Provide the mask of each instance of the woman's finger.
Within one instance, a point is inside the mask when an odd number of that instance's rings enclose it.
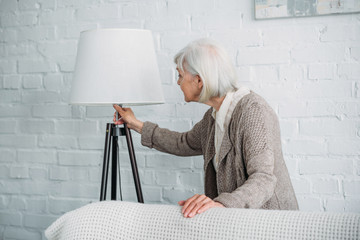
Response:
[[[197,209],[201,207],[203,204],[203,199],[204,201],[207,197],[204,195],[196,195],[196,197],[192,199],[191,200],[190,204],[189,204],[184,212],[184,217],[188,217],[191,214],[195,212],[196,214]]]
[[[193,201],[200,195],[196,194],[195,195],[185,201],[184,205],[182,209],[182,210],[183,215],[185,211],[189,206],[192,202]]]
[[[199,197],[194,205],[192,209],[187,215],[187,216],[191,218],[191,217],[195,216],[198,212],[198,210],[202,208],[205,205],[212,201],[211,199],[205,196],[203,197]]]

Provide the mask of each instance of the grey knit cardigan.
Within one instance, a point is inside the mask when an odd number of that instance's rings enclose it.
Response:
[[[141,143],[145,146],[168,153],[183,156],[203,155],[205,178],[205,195],[229,208],[252,208],[298,210],[298,204],[283,157],[278,119],[275,113],[265,100],[255,93],[251,92],[242,98],[236,106],[232,115],[227,131],[225,132],[219,155],[220,160],[217,173],[212,160],[215,155],[214,137],[215,133],[215,121],[211,115],[212,107],[207,111],[202,120],[195,125],[189,132],[180,133],[161,128],[150,122],[145,122],[141,133]]]

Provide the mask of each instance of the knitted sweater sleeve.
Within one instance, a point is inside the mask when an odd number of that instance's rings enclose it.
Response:
[[[202,121],[194,126],[190,131],[182,133],[171,131],[165,128],[161,128],[156,124],[149,122],[145,122],[142,131],[141,138],[141,144],[150,148],[154,148],[160,151],[180,156],[193,156],[202,154],[201,141],[200,137],[202,133]]]
[[[227,207],[248,208],[260,208],[274,195],[277,179],[274,173],[274,148],[274,144],[280,144],[277,130],[278,122],[276,115],[269,106],[260,104],[256,102],[251,104],[238,121],[237,131],[235,151],[237,152],[235,161],[243,161],[246,169],[247,179],[242,185],[230,193],[221,193],[215,200]]]

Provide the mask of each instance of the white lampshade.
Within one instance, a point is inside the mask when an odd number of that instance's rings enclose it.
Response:
[[[155,53],[152,35],[149,30],[127,29],[96,29],[82,32],[79,41],[75,70],[70,99],[71,104],[93,105],[112,104],[137,105],[157,104],[165,102],[162,91],[159,71]]]

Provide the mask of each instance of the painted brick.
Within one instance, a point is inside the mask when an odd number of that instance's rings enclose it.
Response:
[[[291,59],[297,63],[302,63],[323,62],[334,62],[341,61],[345,59],[345,54],[343,46],[334,44],[328,44],[322,43],[322,44],[299,46],[294,47],[291,51]]]
[[[105,5],[103,4],[102,6],[89,8],[84,9],[84,8],[79,9],[76,14],[78,20],[83,21],[103,19],[115,18],[119,17],[119,10],[118,5],[114,4],[115,5]]]
[[[40,25],[48,25],[53,26],[57,24],[63,25],[66,24],[70,24],[74,22],[75,21],[74,16],[74,10],[72,9],[59,9],[55,11],[47,10],[49,11],[42,11],[40,15],[39,16],[39,21]]]
[[[56,70],[56,65],[55,63],[43,60],[20,60],[18,63],[18,69],[19,73],[38,73],[51,72],[55,72]]]
[[[0,73],[3,74],[9,74],[16,73],[16,61],[12,60],[6,60],[0,59]]]
[[[239,29],[241,26],[241,16],[235,12],[233,11],[222,12],[218,11],[210,11],[205,14],[201,15],[196,15],[192,16],[191,23],[192,23],[192,27],[191,29],[196,31],[205,29],[208,30],[214,30],[235,29]]]
[[[279,27],[265,28],[262,33],[264,45],[293,45],[301,43],[302,44],[310,43],[311,44],[318,42],[318,29],[313,26],[304,26],[300,28],[296,28],[289,26],[285,27]]]
[[[280,124],[281,136],[284,137],[291,137],[296,135],[297,133],[298,135],[298,121],[296,120],[280,120]]]
[[[88,170],[81,167],[79,168],[70,168],[69,171],[70,176],[70,180],[79,181],[88,182],[89,176],[89,172]]]
[[[146,165],[147,167],[161,169],[161,168],[172,169],[176,169],[191,168],[192,163],[191,158],[187,157],[178,157],[171,155],[153,154],[149,154],[147,155],[146,156]]]
[[[58,117],[62,118],[63,117],[67,118],[71,116],[71,107],[68,105],[36,105],[32,108],[33,116],[38,117]]]
[[[69,168],[65,167],[61,167],[55,166],[50,168],[50,179],[53,180],[69,180]]]
[[[24,135],[0,135],[0,145],[3,147],[12,147],[16,146],[18,148],[32,148],[32,149],[36,147],[36,136]]]
[[[100,185],[95,186],[93,185],[79,183],[69,182],[62,182],[59,187],[59,191],[52,196],[57,197],[81,198],[94,199],[98,199],[100,190]]]
[[[102,155],[98,152],[70,152],[60,151],[62,152],[58,152],[58,156],[59,162],[60,165],[71,166],[90,166],[99,165],[102,159]]]
[[[153,185],[151,186],[157,185],[155,177],[155,174],[153,170],[145,170],[141,179],[140,179],[143,184],[148,185]]]
[[[52,216],[35,214],[25,214],[24,217],[24,226],[27,227],[41,229],[46,229],[50,224],[56,220],[56,217]]]
[[[345,206],[345,212],[352,212],[350,213],[359,212],[360,210],[360,199],[346,199]]]
[[[47,212],[47,208],[48,204],[47,198],[44,197],[40,198],[31,197],[31,198],[26,199],[27,212],[32,213],[42,213],[42,214]]]
[[[19,9],[22,10],[38,10],[40,7],[39,1],[37,0],[21,0],[17,1],[19,2]]]
[[[302,178],[295,178],[297,179],[292,179],[292,183],[296,194],[307,194],[311,193],[311,185],[309,180]]]
[[[360,181],[358,180],[344,180],[343,183],[344,188],[344,192],[345,196],[360,196]]]
[[[131,165],[129,154],[127,148],[125,149],[127,150],[119,151],[119,158],[122,166],[129,168]],[[145,159],[147,155],[147,154],[142,153],[141,151],[137,151],[138,149],[139,148],[134,148],[135,150],[135,156],[138,168],[145,168]],[[125,151],[127,152],[124,152]]]
[[[341,155],[346,155],[344,156],[351,155],[358,156],[360,153],[360,145],[358,144],[359,140],[354,138],[352,139],[347,139],[335,138],[329,140],[329,152],[330,154]],[[354,130],[354,134],[355,136],[355,132]]]
[[[18,103],[20,100],[20,92],[17,90],[0,90],[0,102],[3,103]]]
[[[272,64],[282,64],[289,63],[290,59],[289,49],[284,48],[266,47],[256,47],[252,48],[243,48],[238,50],[237,56],[236,60],[237,66],[246,65]]]
[[[338,72],[339,76],[344,78],[346,79],[353,80],[351,79],[358,80],[360,77],[360,63],[346,63],[342,64],[339,64],[338,67]]]
[[[75,41],[66,41],[62,42],[56,41],[58,42],[49,42],[38,44],[38,49],[41,54],[46,57],[52,59],[58,59],[60,55],[61,56],[67,55],[73,58],[76,56],[77,46],[77,42]]]
[[[0,166],[0,179],[8,179],[10,174],[9,173],[10,169],[9,171],[9,167],[5,166]]]
[[[306,210],[307,211],[313,211],[317,212],[322,211],[323,208],[322,203],[320,198],[314,197],[297,197],[298,202],[299,206],[299,208],[302,212],[305,208]]]
[[[351,47],[350,49],[350,53],[352,58],[357,61],[360,61],[360,47],[358,47],[354,46],[356,47]]]
[[[27,90],[29,91],[25,91],[22,95],[22,102],[25,103],[35,104],[46,103],[55,103],[60,102],[60,94],[56,92],[40,91],[33,91]]]
[[[3,12],[12,11],[18,10],[17,9],[18,6],[17,1],[7,0],[2,0],[0,3],[0,11],[5,11]]]
[[[47,180],[48,178],[48,170],[44,167],[30,167],[29,170],[29,175],[32,180]]]
[[[306,70],[304,66],[300,65],[281,65],[279,68],[279,80],[284,81],[302,81],[306,72]],[[264,78],[267,79],[267,77]]]
[[[7,227],[4,232],[4,238],[7,239],[23,239],[32,240],[41,239],[42,237],[41,232],[36,232],[24,229],[21,227]]]
[[[55,125],[54,121],[34,120],[22,120],[18,123],[19,129],[19,131],[22,133],[54,133],[55,129]]]
[[[8,207],[10,208],[8,209],[17,210],[25,210],[26,208],[26,203],[24,198],[16,197],[15,196],[11,198],[10,202]]]
[[[339,194],[339,183],[337,179],[325,179],[322,178],[318,179],[314,179],[312,180],[313,184],[313,189],[314,193],[325,194],[330,194],[334,195],[335,194]]]
[[[323,80],[323,81],[302,83],[298,88],[299,88],[299,95],[303,98],[321,99],[322,98],[346,98],[351,96],[352,89],[352,85],[351,82],[333,81],[329,81]]]
[[[352,120],[324,119],[325,118],[318,120],[300,120],[299,123],[300,134],[308,136],[346,136],[355,137],[355,124]]]
[[[46,75],[44,78],[44,86],[46,90],[51,91],[57,91],[61,90],[62,86],[62,76],[58,74],[49,74],[51,75]]]
[[[15,161],[16,157],[15,151],[14,150],[2,149],[0,147],[0,162],[3,163],[10,162],[10,163]]]
[[[30,181],[24,181],[22,185],[21,192],[22,194],[34,196],[38,197],[40,196],[53,195],[59,192],[59,184],[55,182],[43,181],[44,180],[38,181],[32,181],[28,180]]]
[[[29,178],[29,169],[26,167],[11,167],[10,170],[10,177],[13,178],[20,179]]]
[[[142,189],[143,191],[143,196],[145,200],[146,198],[146,202],[157,202],[162,199],[162,192],[161,188],[157,187],[154,187],[146,186]]]
[[[350,159],[331,159],[324,157],[313,157],[309,159],[301,160],[299,163],[299,170],[300,174],[325,174],[330,172],[333,174],[348,175],[352,175],[354,166],[353,165],[353,161]]]
[[[194,168],[195,167],[197,169],[203,169],[204,167],[204,160],[202,156],[197,156],[199,157],[193,157]]]
[[[13,12],[9,12],[4,14],[1,16],[1,26],[6,27],[26,26],[31,26],[37,24],[38,19],[37,18],[37,14],[32,12],[22,12],[24,13],[18,15]]]
[[[162,186],[166,186],[171,185],[173,186],[177,184],[177,180],[178,178],[176,172],[170,171],[156,171],[155,174],[156,184]]]
[[[90,202],[87,201],[74,199],[60,198],[50,198],[49,201],[49,211],[54,214],[63,214],[65,213],[81,207]]]
[[[13,120],[0,120],[0,133],[15,133],[17,130],[17,122]]]
[[[326,211],[331,212],[344,212],[345,208],[345,200],[340,198],[335,199],[331,198],[326,200],[325,207]]]
[[[12,29],[1,29],[0,32],[0,42],[11,43],[17,42],[17,34],[16,30]],[[1,10],[1,6],[0,8]]]
[[[315,140],[311,139],[307,140],[296,140],[292,139],[288,141],[286,141],[283,145],[283,147],[284,153],[288,154],[309,155],[322,155],[326,153],[327,152],[327,148],[326,144],[324,140]]]
[[[123,5],[122,4],[121,9],[122,17],[129,18],[133,18],[138,17],[139,13],[137,5],[133,3],[127,3]]]
[[[56,36],[55,31],[55,27],[51,26],[32,26],[30,27],[22,27],[17,29],[17,37],[18,41],[37,41],[35,42],[47,40],[45,41],[54,40]],[[22,1],[25,2],[29,2],[26,0]]]
[[[79,145],[80,149],[97,150],[103,150],[104,148],[105,139],[104,136],[85,136],[83,137],[79,137]]]
[[[335,65],[331,64],[312,64],[310,65],[309,66],[308,72],[309,76],[308,75],[309,79],[330,79],[330,80],[334,78],[336,68]]]
[[[195,194],[191,191],[183,189],[171,188],[165,188],[163,192],[163,197],[167,202],[178,205],[177,204],[178,202],[182,200],[185,200],[191,197]]]
[[[64,135],[79,136],[96,135],[97,133],[97,122],[95,121],[85,121],[65,120],[60,120],[56,122],[55,129],[55,133],[58,134]],[[105,133],[105,127],[107,126],[104,126],[104,130],[100,133]],[[105,135],[104,136],[104,141],[105,139]]]
[[[322,42],[331,42],[338,41],[342,42],[349,38],[350,35],[350,39],[354,40],[358,39],[356,35],[360,35],[360,34],[357,33],[360,31],[351,25],[347,25],[339,24],[337,25],[331,25],[327,26],[321,31],[320,40]]]
[[[17,156],[18,159],[17,160],[22,163],[55,163],[56,161],[56,155],[55,151],[34,150],[19,150]]]
[[[2,194],[12,194],[16,195],[17,194],[21,194],[22,192],[22,187],[19,181],[13,182],[15,181],[0,181],[0,190]],[[1,216],[1,213],[0,215]],[[1,220],[1,217],[0,218]]]
[[[202,186],[204,185],[203,180],[204,178],[202,173],[198,172],[183,172],[179,174],[179,178],[181,183],[185,186]]]
[[[9,213],[1,211],[0,212],[0,224],[5,225],[16,226],[20,226],[22,225],[21,220],[21,214],[19,213]]]
[[[3,80],[3,83],[4,89],[19,89],[21,85],[21,79],[19,75],[11,75],[9,76],[5,76]]]
[[[47,148],[66,149],[74,149],[78,147],[77,140],[75,137],[69,136],[50,135],[47,135],[43,136],[39,136],[39,146],[42,147]]]
[[[22,80],[23,82],[23,87],[26,89],[37,89],[41,88],[42,84],[42,76],[40,75],[25,75]]]

